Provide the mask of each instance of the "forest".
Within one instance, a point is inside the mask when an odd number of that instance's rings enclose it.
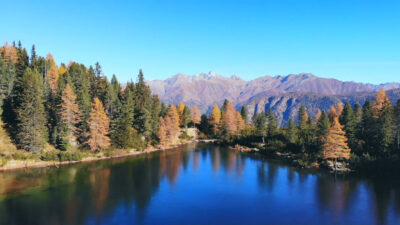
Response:
[[[382,161],[395,161],[399,159],[400,143],[400,100],[393,106],[383,89],[377,92],[375,101],[368,101],[363,105],[338,104],[332,107],[329,112],[320,111],[314,118],[307,114],[305,107],[301,105],[297,118],[291,118],[286,127],[280,127],[272,110],[254,115],[248,115],[245,106],[238,112],[233,103],[226,100],[222,106],[214,105],[208,115],[202,115],[196,106],[190,108],[182,103],[166,106],[157,95],[153,95],[140,69],[136,82],[131,81],[121,85],[114,74],[110,80],[103,73],[99,63],[89,67],[75,62],[57,64],[52,54],[43,57],[36,54],[35,46],[32,46],[30,53],[19,42],[0,46],[0,104],[1,108],[0,149],[0,166],[6,164],[8,160],[22,160],[33,159],[60,161],[69,161],[78,160],[87,155],[101,152],[112,155],[113,149],[128,149],[145,150],[151,147],[163,148],[195,138],[202,139],[218,139],[220,144],[256,147],[266,154],[278,154],[292,157],[298,166],[308,167],[337,161],[357,165],[367,162]],[[189,134],[191,128],[197,135]]]

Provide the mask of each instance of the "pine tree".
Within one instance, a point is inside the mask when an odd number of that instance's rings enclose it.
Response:
[[[256,128],[257,134],[260,136],[262,136],[262,140],[263,144],[265,141],[264,139],[266,134],[267,128],[267,118],[264,112],[260,112],[262,113],[255,114],[252,119],[252,122],[253,124]]]
[[[296,127],[294,122],[293,117],[290,117],[288,122],[287,129],[287,139],[288,139],[290,143],[296,143],[297,137],[297,132]]]
[[[134,110],[134,127],[139,133],[144,135],[146,138],[151,136],[152,132],[153,134],[151,123],[151,91],[149,87],[144,80],[144,76],[142,70],[139,70],[138,81],[135,86],[134,91],[134,105],[135,103]]]
[[[241,112],[241,115],[245,122],[249,121],[248,120],[248,112],[246,107],[244,106],[242,106],[241,110],[240,114]]]
[[[395,141],[395,129],[394,108],[388,97],[383,89],[377,92],[375,101],[372,107],[372,115],[375,120],[375,132],[377,132],[376,137],[377,142],[376,148],[378,151],[377,153],[379,156],[388,157],[390,153],[390,150],[393,145]]]
[[[323,110],[317,122],[317,128],[316,133],[318,142],[317,140],[317,143],[318,147],[322,147],[323,141],[324,140],[326,140],[328,135],[331,124],[329,119],[327,115]]]
[[[6,64],[10,63],[8,62],[13,62],[15,65],[18,61],[18,52],[15,46],[11,46],[7,43],[9,42],[5,42],[4,46],[0,48],[0,56],[1,54]]]
[[[43,146],[45,142],[45,135],[46,129],[45,125],[46,121],[43,100],[42,86],[43,82],[41,75],[36,71],[32,71],[29,67],[25,73],[22,82],[22,92],[20,96],[21,102],[20,107],[17,108],[17,118],[18,124],[17,143],[19,147],[26,150],[30,152],[37,152],[43,149]]]
[[[210,126],[208,120],[207,115],[203,114],[201,117],[201,121],[199,126],[199,130],[206,135],[209,135],[210,133]]]
[[[400,150],[400,98],[397,102],[397,103],[395,111],[396,128],[396,138],[395,142],[396,142],[395,144],[398,150],[399,148]]]
[[[35,45],[32,45],[31,53],[30,64],[32,69],[38,69],[37,66],[37,62],[38,58],[36,52]]]
[[[344,130],[346,133],[346,137],[348,138],[348,142],[349,146],[351,149],[355,149],[357,145],[358,142],[356,138],[356,121],[353,109],[351,105],[347,102],[345,105],[342,115],[340,117],[340,123],[344,125]]]
[[[358,103],[356,103],[354,107],[354,115],[356,124],[357,124],[361,123],[362,119],[362,108],[360,104]]]
[[[12,89],[13,89],[16,75],[15,72],[15,67],[12,61],[10,61],[6,66],[6,62],[0,57],[0,114],[1,116],[3,104],[6,99],[10,97]]]
[[[201,114],[197,106],[193,106],[192,108],[192,112],[191,119],[193,123],[193,125],[199,125],[201,121]]]
[[[79,130],[78,125],[81,121],[80,113],[78,104],[76,102],[76,96],[73,91],[70,85],[68,83],[63,91],[61,98],[62,102],[60,105],[60,115],[61,121],[60,121],[63,125],[63,131],[60,139],[62,139],[60,145],[61,149],[67,149],[69,145],[74,146],[78,145],[77,138],[79,134]]]
[[[267,136],[270,137],[274,136],[277,132],[278,129],[277,120],[272,110],[270,108],[267,113]]]
[[[359,138],[361,141],[361,146],[363,150],[364,151],[370,153],[370,154],[374,152],[376,144],[376,138],[375,123],[374,119],[372,115],[372,105],[370,101],[366,101],[364,105],[363,104],[363,109],[361,125],[359,131]]]
[[[340,125],[338,117],[334,117],[332,127],[330,128],[326,139],[324,139],[323,150],[322,148],[323,158],[326,159],[349,159],[350,157],[350,153],[351,149],[348,147],[347,142],[347,138],[345,135],[345,131],[342,130],[342,126]]]
[[[92,104],[92,111],[90,114],[90,118],[88,122],[90,128],[90,132],[86,135],[89,137],[87,143],[90,147],[91,151],[95,151],[107,148],[110,146],[110,138],[108,137],[109,131],[110,122],[105,112],[104,107],[102,103],[99,98],[95,98]]]
[[[309,116],[307,113],[304,105],[301,105],[299,111],[299,115],[298,113],[299,119],[298,117],[299,122],[298,126],[299,134],[298,132],[299,138],[299,144],[302,145],[302,151],[306,150],[305,149],[305,145],[308,144],[308,135],[309,131],[308,122]]]
[[[213,130],[214,134],[215,136],[219,130],[219,128],[221,117],[221,112],[218,106],[215,104],[212,108],[209,117],[209,124],[211,129]]]
[[[188,106],[185,106],[183,111],[182,118],[182,124],[184,128],[188,128],[187,127],[191,120],[191,114],[190,110]]]

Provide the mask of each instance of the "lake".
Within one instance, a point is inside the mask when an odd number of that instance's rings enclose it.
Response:
[[[212,144],[190,144],[171,150],[132,157],[69,165],[58,168],[44,168],[0,173],[0,224],[162,224],[400,224],[400,181],[395,179],[361,178],[353,176],[342,176],[297,169],[260,156],[235,152]]]

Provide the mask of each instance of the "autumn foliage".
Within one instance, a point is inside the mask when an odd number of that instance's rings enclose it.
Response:
[[[201,114],[197,106],[193,106],[192,108],[192,112],[191,119],[193,123],[197,125],[200,124],[201,120]]]
[[[47,56],[47,60],[48,60],[50,64],[49,69],[46,74],[46,78],[52,92],[55,93],[57,89],[58,75],[58,69],[53,56],[50,52]]]
[[[332,125],[329,129],[328,134],[326,138],[323,138],[323,148],[322,152],[324,160],[325,159],[349,159],[350,157],[350,153],[351,149],[348,147],[347,142],[347,138],[345,135],[345,131],[343,131],[342,126],[339,122],[339,121],[338,117],[334,117]]]
[[[62,102],[60,106],[61,106],[61,119],[62,123],[66,126],[66,133],[65,140],[71,145],[76,145],[77,143],[77,137],[79,130],[78,125],[81,121],[79,107],[77,103],[76,102],[76,96],[73,91],[70,85],[68,83],[63,91],[61,98]]]
[[[104,109],[103,104],[98,98],[95,98],[93,103],[92,104],[92,111],[90,114],[90,118],[88,122],[88,123],[90,127],[90,133],[88,134],[89,138],[87,142],[87,143],[92,151],[96,151],[102,149],[104,149],[110,146],[110,138],[108,137],[109,131],[110,122],[109,119],[106,114]]]

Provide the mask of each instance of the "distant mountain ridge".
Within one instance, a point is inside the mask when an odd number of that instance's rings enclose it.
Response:
[[[382,88],[389,90],[400,88],[400,83],[386,83],[378,85],[353,82],[342,81],[335,79],[322,78],[309,73],[292,74],[284,76],[264,76],[250,81],[246,81],[236,75],[230,77],[226,77],[219,75],[214,72],[202,73],[193,76],[191,75],[178,74],[165,80],[156,80],[147,82],[154,93],[159,95],[162,101],[168,104],[172,103],[175,104],[182,102],[190,106],[197,105],[202,112],[206,112],[215,104],[221,105],[225,98],[231,101],[239,108],[245,104],[251,112],[258,112],[250,107],[256,106],[265,110],[266,106],[260,107],[261,101],[271,105],[271,101],[266,101],[267,98],[279,99],[283,102],[291,98],[293,102],[289,107],[290,102],[286,102],[286,106],[279,104],[273,104],[272,108],[278,116],[280,116],[283,124],[287,117],[279,114],[285,112],[291,108],[295,109],[299,106],[300,102],[304,103],[313,104],[324,99],[330,99],[332,103],[345,100],[346,98],[359,99],[354,96],[372,96],[372,93]]]

